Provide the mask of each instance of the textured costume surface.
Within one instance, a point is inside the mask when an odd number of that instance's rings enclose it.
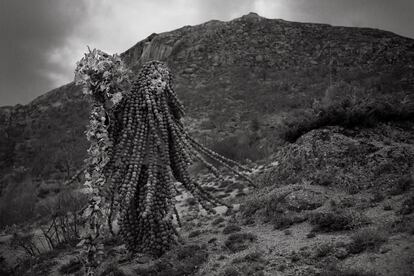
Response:
[[[91,268],[99,263],[101,238],[107,228],[103,227],[106,223],[112,233],[112,222],[117,216],[120,229],[120,234],[130,252],[143,252],[158,256],[169,250],[176,241],[177,233],[174,218],[179,225],[179,215],[174,205],[179,183],[192,195],[203,208],[213,213],[216,205],[226,205],[206,191],[190,176],[189,167],[194,161],[200,161],[220,180],[220,171],[206,159],[214,160],[222,166],[251,182],[242,172],[249,171],[241,165],[206,148],[193,139],[185,129],[180,120],[184,115],[184,108],[173,89],[172,75],[164,63],[157,61],[151,61],[143,65],[131,88],[128,73],[119,57],[115,55],[111,56],[98,50],[92,50],[78,64],[75,74],[77,84],[83,85],[84,93],[91,96],[92,106],[87,136],[90,146],[88,150],[86,181],[86,185],[91,191],[92,196],[88,211],[91,231],[88,240],[88,257]],[[127,80],[127,88],[122,84]]]
[[[218,170],[202,156],[208,156],[229,168],[233,170],[230,165],[234,165],[244,170],[242,166],[205,148],[190,137],[179,120],[184,114],[184,110],[172,87],[172,77],[168,69],[162,62],[152,61],[145,64],[141,70],[133,86],[130,94],[125,96],[114,112],[115,121],[108,129],[112,147],[109,151],[110,160],[105,168],[105,176],[109,181],[110,195],[115,195],[114,200],[120,211],[120,233],[131,251],[146,252],[159,255],[168,250],[175,240],[176,231],[173,222],[174,215],[179,220],[175,206],[176,186],[178,181],[191,193],[206,210],[213,212],[213,206],[224,204],[204,190],[200,185],[191,178],[188,169],[194,160],[202,161],[216,176],[220,177]]]

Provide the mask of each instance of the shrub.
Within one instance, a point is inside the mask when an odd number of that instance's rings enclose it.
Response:
[[[329,171],[325,170],[318,170],[315,174],[314,179],[315,183],[322,186],[330,186],[335,180],[334,176]]]
[[[326,256],[333,251],[334,248],[332,244],[328,243],[324,243],[319,245],[315,248],[315,257],[318,258],[322,258]]]
[[[264,275],[263,272],[265,260],[262,257],[262,253],[258,252],[252,252],[242,257],[238,257],[233,260],[231,264],[238,268],[234,271],[241,271],[241,274],[234,274],[237,275],[256,276],[260,276]],[[230,266],[231,269],[234,266]]]
[[[404,201],[402,204],[400,209],[399,212],[402,215],[407,215],[411,214],[414,210],[414,196],[411,197],[405,200]]]
[[[217,241],[217,238],[214,237],[212,238],[208,241],[209,244],[214,243]]]
[[[305,218],[295,212],[286,210],[285,198],[290,192],[281,193],[275,192],[271,192],[263,195],[256,195],[242,204],[241,209],[242,214],[245,219],[248,220],[252,219],[258,215],[262,217],[265,222],[268,222],[274,225],[275,229],[283,229],[288,227],[296,223],[304,222]]]
[[[189,206],[193,206],[197,205],[197,200],[195,198],[191,197],[190,197],[188,198],[187,198],[186,202]]]
[[[202,232],[201,230],[195,230],[191,232],[190,232],[188,236],[190,238],[196,237],[200,235]]]
[[[225,247],[229,249],[230,251],[235,252],[241,251],[247,249],[249,243],[256,241],[257,237],[253,234],[249,233],[234,233],[230,235],[229,235],[226,241],[225,242]]]
[[[410,189],[410,188],[413,184],[413,180],[411,175],[407,175],[400,177],[390,191],[390,194],[393,195],[398,195],[403,193]]]
[[[357,254],[364,251],[368,249],[373,250],[371,249],[376,249],[388,239],[386,233],[378,229],[370,227],[371,228],[367,228],[361,229],[351,236],[351,242],[348,246],[349,253]]]
[[[43,204],[39,205],[36,211],[38,216],[42,218],[43,224],[41,227],[42,233],[51,249],[64,244],[69,244],[74,245],[79,241],[81,226],[82,228],[84,222],[83,218],[78,213],[84,208],[88,201],[88,196],[80,192],[71,190],[65,190],[57,196],[44,201]]]
[[[376,203],[383,201],[385,198],[384,194],[380,191],[378,190],[374,190],[373,193],[373,195],[371,199],[371,202]]]
[[[386,224],[387,230],[392,233],[396,233],[407,232],[413,235],[414,235],[414,218],[399,216],[392,220]]]
[[[42,188],[44,187],[40,188],[38,191],[38,195],[37,196],[42,199],[46,198],[50,193],[50,190],[46,188]]]
[[[168,252],[159,259],[153,263],[149,265],[145,265],[141,267],[137,267],[135,270],[136,274],[142,276],[170,276],[193,275],[197,272],[200,267],[208,258],[208,254],[205,248],[198,245],[191,245],[180,246],[169,252]]]
[[[225,221],[226,220],[222,217],[218,217],[218,218],[214,220],[211,224],[214,226],[215,225],[217,225]]]
[[[248,262],[252,263],[253,262],[257,262],[262,263],[266,261],[263,259],[263,255],[261,252],[255,251],[250,253],[249,253],[242,257],[238,257],[236,258],[231,262],[236,264],[239,263]]]
[[[268,196],[264,195],[257,194],[253,194],[251,197],[242,204],[240,209],[244,218],[254,218],[256,213],[257,212],[265,208],[266,206],[266,202],[268,202]]]
[[[237,225],[231,224],[227,226],[222,230],[223,234],[230,234],[232,233],[241,231],[241,227]]]
[[[274,169],[270,169],[265,171],[255,178],[255,183],[258,183],[260,187],[272,186],[276,184],[277,182],[277,177],[276,173]]]
[[[242,274],[234,267],[228,267],[219,275],[222,276],[241,276]]]
[[[276,216],[272,218],[272,223],[275,229],[284,229],[289,227],[295,224],[300,223],[306,220],[307,219],[303,216],[297,214],[297,213],[289,211],[290,212],[286,212],[280,213]]]
[[[328,212],[313,212],[308,215],[309,222],[314,226],[313,231],[320,231],[331,232],[335,231],[348,230],[353,227],[353,217],[350,212],[338,211],[332,211]]]
[[[284,212],[285,210],[284,206],[285,198],[289,193],[282,193],[282,194],[275,192],[271,192],[266,194],[258,194],[254,195],[248,200],[243,203],[241,207],[241,210],[243,217],[247,218],[255,216],[258,211],[268,221],[272,219],[279,214]]]

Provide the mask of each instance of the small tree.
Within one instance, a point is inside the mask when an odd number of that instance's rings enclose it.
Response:
[[[37,213],[43,220],[47,222],[40,227],[43,235],[50,249],[53,249],[62,244],[76,244],[79,240],[81,236],[80,233],[85,223],[80,213],[86,206],[88,202],[88,196],[78,191],[74,191],[64,190],[57,197],[51,198],[40,206],[38,208]]]

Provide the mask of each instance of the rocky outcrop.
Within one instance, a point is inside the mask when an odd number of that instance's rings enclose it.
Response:
[[[339,127],[329,127],[310,131],[298,139],[296,143],[287,146],[277,152],[275,158],[280,164],[274,168],[272,174],[276,175],[275,184],[303,183],[302,182],[325,186],[336,187],[346,190],[351,193],[375,187],[376,191],[394,189],[400,181],[411,175],[414,164],[414,134],[413,123],[404,125],[382,124],[374,128],[366,129],[346,129]]]

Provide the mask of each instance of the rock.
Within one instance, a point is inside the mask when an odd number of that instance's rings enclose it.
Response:
[[[143,51],[141,57],[141,61],[146,61],[154,59],[159,60],[163,60],[165,59],[171,54],[173,47],[165,44],[159,40],[158,41],[157,37],[150,41],[151,42],[146,42],[144,45]]]

